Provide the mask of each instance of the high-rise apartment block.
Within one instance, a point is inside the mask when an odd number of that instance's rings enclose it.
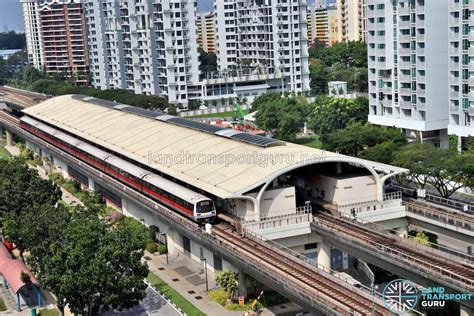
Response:
[[[198,88],[192,87],[198,85],[199,77],[197,46],[197,38],[194,1],[170,0],[159,1],[143,0],[85,0],[91,70],[93,74],[93,85],[105,89],[120,88],[139,94],[166,96],[170,102],[186,104],[188,100]]]
[[[206,53],[213,54],[216,52],[215,41],[215,17],[213,12],[204,12],[198,14],[196,19],[197,33],[198,43],[199,47],[203,49]]]
[[[449,92],[448,73],[448,66],[453,69],[457,66],[458,75],[462,77],[461,70],[462,66],[461,53],[450,59],[448,53],[448,16],[449,1],[403,0],[396,1],[386,0],[367,0],[368,55],[369,71],[369,100],[370,108],[369,121],[375,124],[398,127],[404,129],[408,136],[415,137],[414,131],[420,132],[422,140],[432,142],[443,147],[448,145],[447,129],[449,118],[448,95],[461,101],[462,89],[460,84],[456,86],[460,90],[455,93],[453,86]],[[458,52],[462,50],[461,42],[459,42]],[[461,21],[459,27],[461,31]]]
[[[338,42],[359,41],[366,41],[366,30],[365,3],[370,0],[336,0],[337,11],[338,17],[337,16],[338,28]]]
[[[474,5],[474,0],[449,0],[449,19],[449,30],[447,47],[449,47],[449,59],[448,63],[449,71],[447,75],[449,79],[449,115],[448,134],[453,134],[462,137],[474,136],[474,49],[474,21],[473,17]],[[459,145],[462,145],[460,141]]]
[[[86,40],[86,29],[83,9],[81,0],[57,0],[53,1],[43,0],[21,0],[23,9],[29,63],[49,75],[54,76],[62,77],[71,81],[78,85],[87,85],[89,80],[89,65]]]
[[[43,48],[41,38],[41,32],[39,4],[38,0],[21,0],[23,11],[25,26],[25,30],[26,40],[28,55],[28,62],[36,68],[38,69],[42,69],[44,60],[43,55]]]
[[[41,4],[39,8],[39,17],[43,59],[42,66],[46,74],[56,76],[64,77],[78,85],[87,85],[89,80],[89,67],[88,54],[85,33],[85,22],[82,4],[78,1],[46,1]]]
[[[226,70],[245,67],[259,68],[266,73],[272,74],[281,73],[283,90],[288,91],[304,91],[309,89],[309,79],[308,48],[306,13],[307,8],[306,1],[296,0],[224,0],[215,2],[216,20],[217,29],[216,34],[218,65],[221,70]]]
[[[337,7],[334,5],[326,6],[322,6],[314,5],[308,8],[307,19],[308,27],[308,35],[309,47],[311,47],[315,40],[329,47],[338,41]]]

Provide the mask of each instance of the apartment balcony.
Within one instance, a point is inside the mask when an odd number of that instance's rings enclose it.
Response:
[[[474,63],[472,62],[470,62],[468,68],[470,72],[474,72]]]
[[[412,107],[411,100],[405,101],[407,100],[399,99],[399,106],[403,109],[412,109]]]
[[[410,61],[407,61],[399,60],[398,65],[400,69],[411,69],[411,65]]]
[[[399,42],[403,42],[410,43],[411,39],[410,35],[408,34],[399,34],[398,39]]]
[[[401,15],[410,15],[410,8],[406,6],[404,7],[398,7],[398,14]]]
[[[426,83],[426,76],[424,75],[417,75],[416,79],[417,83]]]
[[[450,113],[459,114],[459,109],[460,107],[458,105],[450,104],[449,111],[450,109]]]
[[[382,101],[382,105],[385,107],[390,107],[390,108],[392,107],[394,103],[393,104],[393,100],[389,99],[385,99]]]
[[[401,88],[400,87],[399,92],[400,95],[411,96],[412,93],[411,88]]]
[[[460,54],[460,48],[458,47],[454,47],[450,46],[449,51],[450,55],[459,56]]]
[[[458,91],[450,91],[449,94],[450,99],[452,99],[459,100],[460,98],[460,92]]]
[[[398,50],[398,54],[401,56],[410,56],[411,52],[410,48],[399,48]]]
[[[402,82],[411,82],[411,76],[409,75],[400,74],[399,77],[399,81]]]
[[[409,29],[410,27],[410,21],[399,21],[398,23],[398,27],[401,29]]]
[[[424,28],[425,26],[425,20],[417,20],[416,25],[417,27],[421,27]]]
[[[418,88],[416,91],[416,95],[419,97],[423,97],[426,96],[426,90],[424,89]]]
[[[458,11],[460,8],[460,3],[458,2],[450,1],[449,10],[452,11]],[[461,1],[463,0],[459,0]]]
[[[474,87],[474,76],[470,76],[468,80],[468,83],[470,87]]]
[[[392,87],[390,86],[386,86],[380,89],[383,94],[392,94],[393,92]]]

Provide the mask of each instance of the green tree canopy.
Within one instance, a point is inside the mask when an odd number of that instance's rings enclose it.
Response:
[[[311,106],[311,112],[309,115],[309,126],[316,134],[320,135],[324,143],[327,136],[332,132],[339,129],[343,129],[351,123],[360,122],[366,122],[368,114],[368,102],[367,98],[348,99],[338,98],[334,98],[323,96],[319,96]]]
[[[379,153],[375,152],[374,146],[387,142],[391,142],[396,147],[402,146],[405,142],[405,136],[401,133],[399,129],[384,127],[382,127],[368,123],[364,124],[358,122],[352,123],[345,129],[339,129],[331,133],[325,138],[324,147],[327,150],[353,156],[358,156],[366,150],[371,150],[365,154],[366,159],[370,153],[378,155]],[[383,148],[386,154],[388,154],[387,150],[392,149],[393,146],[385,145]],[[386,159],[393,155],[391,153],[388,157],[384,157],[389,164],[390,159]],[[383,147],[377,147],[377,149],[381,149]]]
[[[469,152],[461,154],[450,150],[437,148],[430,144],[424,143],[413,143],[403,147],[396,152],[394,156],[393,164],[410,169],[408,180],[415,182],[422,188],[428,184],[434,187],[442,197],[447,198],[464,186],[472,186],[474,175],[474,155]]]
[[[24,33],[18,34],[13,31],[9,31],[11,32],[1,32],[0,35],[0,49],[22,49],[26,48],[26,38]]]
[[[224,290],[230,294],[232,294],[234,291],[238,286],[238,274],[228,269],[224,269],[216,274],[215,279],[216,279],[216,283]]]
[[[276,93],[268,93],[256,98],[252,104],[254,110],[258,111],[256,115],[256,123],[258,127],[267,131],[272,131],[279,140],[292,141],[296,138],[296,133],[303,127],[305,118],[308,107],[305,101],[302,97],[282,97]]]
[[[128,308],[138,303],[145,295],[146,285],[144,281],[148,273],[148,267],[141,261],[144,251],[143,236],[136,234],[136,231],[125,227],[111,228],[102,222],[94,215],[87,211],[73,213],[70,221],[64,228],[62,237],[50,245],[50,254],[42,258],[42,269],[39,273],[39,278],[44,285],[56,295],[61,309],[68,305],[72,311],[77,314],[89,313],[97,307],[102,305],[113,310],[120,307]]]
[[[205,51],[201,48],[198,48],[199,58],[200,64],[199,68],[202,73],[208,73],[217,71],[217,58],[216,54],[210,54]]]
[[[37,206],[45,204],[50,205],[54,205],[58,202],[62,195],[60,189],[50,181],[39,178],[37,171],[29,168],[21,160],[15,159],[13,160],[0,160],[0,212],[4,214],[10,212],[15,214],[19,214],[24,210],[33,206]]]

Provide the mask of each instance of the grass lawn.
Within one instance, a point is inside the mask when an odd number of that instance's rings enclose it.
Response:
[[[8,159],[10,158],[10,154],[8,152],[4,147],[0,145],[0,159]]]
[[[1,297],[0,299],[0,312],[6,311],[7,309],[7,308],[5,304],[3,299]]]
[[[312,136],[310,137],[300,138],[295,140],[295,143],[298,144],[310,147],[317,148],[322,148],[322,143],[319,138],[319,136]]]
[[[150,272],[147,278],[148,282],[157,290],[164,295],[185,313],[189,316],[203,316],[207,315],[198,309],[185,298],[157,276],[154,273]]]
[[[41,316],[59,316],[59,311],[55,309],[43,309],[39,311],[38,315]]]
[[[227,111],[229,112],[215,113],[205,114],[193,116],[184,117],[187,118],[218,118],[233,117],[235,116],[235,112],[233,111]],[[244,110],[242,111],[246,114],[248,114],[249,111],[248,110]]]

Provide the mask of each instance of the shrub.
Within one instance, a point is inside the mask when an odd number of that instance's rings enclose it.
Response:
[[[221,289],[217,289],[219,290],[210,290],[208,294],[211,299],[216,302],[223,306],[225,306],[230,298],[230,294],[227,292]]]
[[[238,274],[234,272],[229,270],[230,269],[225,269],[225,270],[218,272],[215,277],[216,281],[216,282],[219,286],[219,287],[223,289],[229,293],[233,293],[233,291],[237,288],[238,284],[237,279]]]
[[[157,252],[159,247],[157,243],[153,242],[149,243],[147,243],[146,246],[146,250],[151,253],[153,254]]]
[[[158,248],[157,249],[160,254],[164,254],[168,253],[167,245],[165,244],[159,244]]]

